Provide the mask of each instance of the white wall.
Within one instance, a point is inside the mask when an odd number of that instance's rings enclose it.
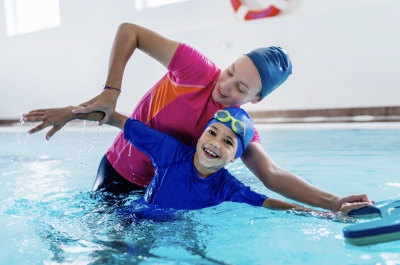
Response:
[[[247,50],[260,46],[278,45],[289,51],[293,64],[293,74],[281,87],[257,105],[244,105],[247,110],[267,110],[391,106],[400,106],[400,76],[397,65],[400,60],[400,36],[398,26],[400,22],[400,0],[290,0],[290,8],[279,16],[244,22],[235,16],[228,0],[197,0],[135,12],[132,0],[61,0],[61,27],[54,28],[11,37],[6,36],[4,19],[0,19],[0,119],[18,118],[22,113],[34,108],[63,106],[81,103],[100,93],[106,77],[109,54],[116,29],[121,22],[130,22],[146,26],[174,39],[186,42],[202,51],[221,67],[225,67]],[[138,51],[133,56],[126,69],[122,92],[117,108],[129,114],[140,98],[164,73],[163,66]],[[0,17],[4,17],[3,5],[0,4]]]

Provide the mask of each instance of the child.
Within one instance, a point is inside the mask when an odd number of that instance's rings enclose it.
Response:
[[[47,140],[69,121],[77,118],[89,120],[95,111],[101,111],[106,114],[99,124],[105,123],[113,112],[120,94],[125,67],[136,48],[155,59],[168,69],[167,73],[146,93],[130,116],[154,129],[170,135],[187,145],[194,147],[208,120],[216,111],[225,107],[242,105],[248,102],[255,104],[259,102],[286,80],[292,71],[292,65],[287,53],[279,47],[269,47],[255,49],[240,57],[224,70],[219,68],[203,54],[190,46],[164,37],[146,28],[125,22],[118,29],[111,52],[108,75],[102,93],[72,110],[75,116],[50,110],[34,110],[23,116],[26,122],[43,122],[28,132],[34,133],[48,126],[54,126],[46,135]],[[371,202],[366,194],[348,196],[342,198],[313,186],[293,173],[278,167],[262,148],[257,131],[240,160],[263,182],[266,187],[286,197],[315,206],[336,211],[346,202]],[[142,189],[148,185],[154,175],[155,170],[148,157],[125,141],[122,133],[120,133],[101,161],[96,179],[93,186],[93,190],[105,189],[112,192],[116,191]]]
[[[155,167],[155,175],[145,192],[144,200],[149,204],[164,208],[183,209],[189,210],[194,209],[199,209],[216,205],[226,201],[245,203],[255,206],[261,206],[273,209],[292,209],[304,211],[313,211],[308,208],[278,200],[272,199],[257,193],[245,186],[233,176],[224,167],[241,156],[254,135],[254,129],[251,119],[242,108],[230,107],[216,112],[214,116],[207,124],[197,143],[196,148],[185,145],[173,137],[150,128],[138,120],[132,119],[115,112],[111,116],[107,123],[124,131],[124,138],[130,143],[150,157]],[[352,207],[352,209],[370,205],[365,202]],[[349,207],[340,209],[348,212]]]

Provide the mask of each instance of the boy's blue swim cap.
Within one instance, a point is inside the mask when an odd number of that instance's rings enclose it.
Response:
[[[238,146],[235,157],[236,158],[240,157],[250,142],[253,138],[254,134],[254,126],[252,120],[246,111],[240,108],[236,107],[230,107],[223,109],[216,112],[213,118],[209,121],[205,127],[205,129],[212,124],[217,122],[221,123],[225,125],[229,128],[235,133],[237,138]],[[243,128],[238,122],[243,125]],[[229,113],[222,113],[227,112]]]
[[[288,55],[283,49],[279,47],[272,46],[268,47],[259,48],[255,49],[244,54],[250,58],[256,67],[258,71],[261,78],[262,88],[262,92],[261,99],[263,99],[285,81],[292,72],[292,65]]]

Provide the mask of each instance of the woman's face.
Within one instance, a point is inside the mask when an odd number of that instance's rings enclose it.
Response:
[[[261,79],[257,69],[249,57],[244,55],[237,60],[224,70],[221,73],[212,93],[213,99],[221,104],[225,107],[236,106],[240,106],[248,102],[257,103],[260,101],[260,96],[258,95],[261,91]]]

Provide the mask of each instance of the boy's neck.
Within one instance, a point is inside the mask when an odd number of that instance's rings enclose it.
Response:
[[[210,176],[212,174],[204,174],[201,172],[196,168],[196,170],[198,174],[199,177],[202,178],[206,178]]]

